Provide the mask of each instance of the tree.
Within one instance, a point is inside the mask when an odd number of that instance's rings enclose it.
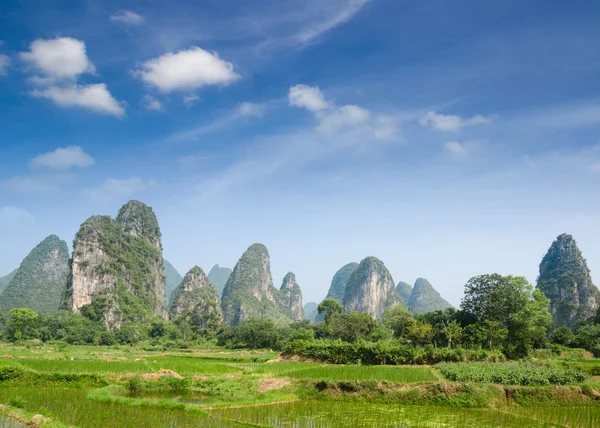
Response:
[[[569,328],[565,326],[557,328],[553,333],[551,338],[553,343],[565,346],[569,346],[574,342],[575,336]]]
[[[330,334],[332,339],[340,339],[344,341],[354,343],[360,340],[365,340],[377,329],[377,323],[369,313],[363,313],[351,312],[347,314],[339,314],[331,315],[326,322],[330,328]]]
[[[407,328],[415,322],[412,316],[406,308],[402,305],[397,305],[385,309],[384,312],[382,322],[386,326],[392,331],[394,338],[402,338],[405,334]]]
[[[489,348],[497,345],[499,341],[503,341],[504,352],[510,357],[514,358],[526,356],[531,349],[546,346],[546,336],[552,325],[552,321],[549,309],[549,302],[539,290],[534,290],[524,277],[502,276],[498,274],[491,275],[482,275],[471,278],[465,287],[465,294],[461,306],[462,310],[485,327]]]
[[[452,344],[460,341],[463,335],[463,328],[455,321],[450,322],[443,330],[448,342],[448,348],[452,348]]]
[[[432,341],[435,334],[434,328],[428,323],[419,323],[415,322],[408,327],[406,333],[406,337],[414,343],[414,344],[419,345],[430,344]]]
[[[319,314],[323,314],[324,316],[325,323],[329,323],[328,322],[332,315],[337,314],[341,314],[343,310],[343,307],[340,302],[335,299],[330,298],[326,298],[319,304],[317,309]]]
[[[9,311],[7,315],[7,319],[4,331],[4,335],[7,340],[12,341],[34,339],[39,337],[38,322],[38,314],[31,310],[26,308],[14,308]]]

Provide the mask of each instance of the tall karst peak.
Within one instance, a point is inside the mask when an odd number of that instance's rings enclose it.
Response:
[[[424,314],[430,312],[452,308],[453,306],[441,297],[440,293],[434,289],[434,288],[428,280],[423,278],[418,278],[415,282],[412,292],[408,301],[408,308],[415,314]]]
[[[600,303],[600,293],[592,281],[591,274],[586,262],[574,238],[567,234],[561,234],[556,238],[543,258],[539,268],[539,274],[537,286],[546,296],[550,301],[550,308],[555,326],[566,326],[573,329],[582,322],[595,315]]]
[[[395,284],[390,273],[383,263],[375,257],[368,257],[361,261],[360,265],[351,275],[346,286],[344,298],[344,309],[347,313],[352,311],[368,313],[377,318],[381,318],[385,309],[402,303],[402,299],[396,290]]]
[[[411,294],[413,290],[411,285],[405,282],[402,281],[397,284],[396,289],[406,305],[407,304]]]
[[[326,298],[332,298],[338,300],[339,302],[343,302],[346,286],[350,277],[355,270],[359,267],[359,264],[355,262],[352,262],[345,265],[336,272],[333,277],[331,283],[329,290],[327,294]]]
[[[124,232],[134,236],[145,236],[155,241],[160,241],[161,234],[157,218],[152,208],[139,201],[133,200],[123,205],[119,211],[115,221],[120,223]]]
[[[284,278],[280,290],[280,294],[282,298],[283,305],[286,306],[294,320],[299,321],[304,318],[304,311],[302,305],[302,294],[301,289],[296,280],[295,273],[289,272]]]
[[[291,320],[291,314],[280,293],[273,285],[270,267],[270,260],[267,248],[261,244],[253,244],[246,250],[237,263],[223,290],[222,306],[225,322],[231,325],[238,325],[240,321],[253,317],[264,317],[277,320]]]
[[[196,265],[189,271],[185,275],[181,283],[174,292],[172,301],[169,310],[170,317],[173,319],[184,316],[190,317],[192,323],[200,328],[214,331],[222,325],[223,321],[223,317],[220,305],[219,296],[202,269]]]
[[[163,275],[163,259],[158,222],[151,208],[138,201],[131,201],[122,207],[116,220],[108,216],[93,216],[83,223],[75,238],[73,246],[72,277],[65,298],[64,306],[76,312],[81,312],[101,319],[110,330],[118,329],[123,323],[145,321],[154,316],[166,317],[165,302],[165,279]]]
[[[69,268],[69,256],[67,244],[56,235],[50,235],[38,244],[25,258],[0,295],[0,309],[6,312],[14,308],[28,308],[39,313],[49,313],[58,310],[68,280]]]
[[[183,279],[179,272],[178,272],[168,260],[164,260],[163,265],[163,274],[165,278],[165,296],[166,302],[171,303],[173,296],[173,292],[179,285]]]
[[[232,272],[230,268],[225,267],[221,267],[217,264],[213,266],[208,275],[208,277],[211,283],[216,290],[219,296],[222,296],[224,288]]]

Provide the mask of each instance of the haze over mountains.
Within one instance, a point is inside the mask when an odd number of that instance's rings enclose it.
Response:
[[[293,271],[284,276],[279,289],[274,285],[270,265],[271,255],[263,244],[252,244],[241,256],[233,270],[215,265],[207,276],[200,266],[193,267],[183,278],[171,264],[163,258],[160,226],[154,211],[142,202],[130,201],[120,209],[115,219],[108,216],[92,216],[82,224],[75,237],[71,259],[65,242],[52,234],[34,248],[17,269],[1,279],[0,308],[5,312],[17,307],[26,307],[40,313],[48,313],[62,308],[101,322],[111,331],[131,323],[146,323],[157,318],[178,320],[201,329],[215,329],[225,324],[234,326],[252,317],[263,317],[282,322],[298,321],[305,318],[315,322],[322,322],[315,301],[303,306],[302,289]],[[385,264],[373,256],[342,266],[333,277],[326,298],[338,300],[346,312],[363,312],[380,319],[387,308],[402,304],[416,315],[453,308],[425,278],[418,278],[413,285],[401,281],[396,284]],[[593,284],[587,264],[571,235],[563,234],[554,241],[540,265],[540,274],[537,285],[549,299],[555,325],[573,327],[594,315],[600,304],[600,292]]]

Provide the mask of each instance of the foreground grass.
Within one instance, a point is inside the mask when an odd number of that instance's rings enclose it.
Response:
[[[436,381],[437,379],[430,368],[420,367],[398,366],[357,366],[353,365],[345,366],[339,366],[319,364],[303,363],[287,363],[269,363],[255,366],[251,370],[255,373],[260,373],[297,379],[330,380],[346,380],[350,381],[359,380],[383,380],[401,383],[406,383]]]
[[[62,388],[46,388],[15,387],[0,390],[0,402],[5,402],[17,396],[25,402],[23,409],[28,412],[38,413],[50,418],[59,420],[69,425],[88,427],[100,427],[129,428],[146,427],[150,428],[177,427],[225,427],[248,426],[248,424],[231,422],[222,419],[217,415],[211,416],[205,413],[187,411],[183,409],[159,408],[123,404],[114,402],[104,403],[85,399],[86,392],[84,389]]]
[[[600,427],[600,409],[596,407],[566,408],[564,407],[538,408],[533,412],[528,409],[511,409],[506,411],[493,409],[458,409],[428,406],[400,406],[359,403],[348,403],[313,401],[311,402],[299,402],[276,405],[214,410],[213,414],[241,421],[246,421],[269,426],[302,428],[317,427],[438,427],[495,427],[520,428],[525,426],[530,428],[556,426],[583,427]]]

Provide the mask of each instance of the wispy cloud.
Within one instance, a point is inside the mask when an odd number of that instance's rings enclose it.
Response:
[[[30,165],[35,168],[48,168],[56,170],[66,170],[74,167],[85,168],[94,165],[95,161],[89,154],[85,153],[81,147],[75,146],[69,146],[71,147],[58,148],[51,152],[41,154],[35,157],[30,161]]]
[[[162,111],[164,107],[162,103],[156,98],[148,94],[142,98],[142,104],[146,110],[153,111]]]
[[[127,25],[136,26],[143,24],[145,20],[144,17],[134,12],[127,10],[119,10],[116,14],[110,15],[109,19],[113,22]]]
[[[436,130],[444,132],[457,132],[465,127],[481,125],[491,123],[493,118],[481,115],[476,115],[472,117],[463,117],[456,115],[448,115],[437,113],[433,111],[430,111],[420,119],[420,124],[424,127],[429,127]]]

